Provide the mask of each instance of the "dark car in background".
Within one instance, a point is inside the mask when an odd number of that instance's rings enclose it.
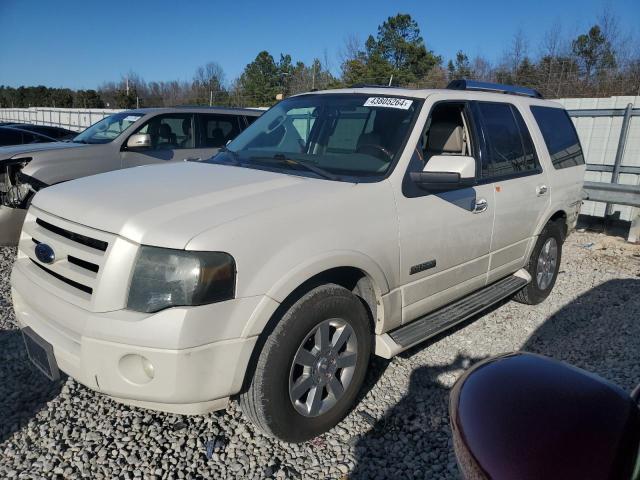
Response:
[[[0,126],[0,147],[6,146],[30,144],[56,142],[60,140],[41,133],[31,131],[15,126]]]
[[[77,136],[79,132],[56,126],[14,123],[5,125],[5,126],[19,129],[41,135],[54,139],[58,141],[70,140]]]

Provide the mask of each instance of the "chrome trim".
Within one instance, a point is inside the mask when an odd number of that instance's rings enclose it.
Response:
[[[481,198],[476,201],[473,211],[473,213],[481,213],[487,210],[488,206],[488,203],[486,199],[482,198]]]

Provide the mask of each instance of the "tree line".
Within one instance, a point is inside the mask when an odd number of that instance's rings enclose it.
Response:
[[[428,48],[417,22],[408,14],[398,14],[385,20],[364,42],[354,35],[346,39],[340,55],[339,74],[332,73],[327,55],[322,59],[315,58],[309,65],[295,60],[288,54],[282,54],[277,58],[267,51],[261,51],[236,79],[228,83],[222,66],[215,62],[209,62],[196,70],[191,81],[146,81],[134,72],[127,73],[118,81],[105,82],[96,90],[73,90],[64,88],[0,86],[0,107],[17,107],[40,106],[85,108],[127,108],[183,105],[270,106],[283,96],[319,89],[347,87],[357,84],[393,85],[420,88],[443,88],[450,80],[462,78],[521,85],[537,89],[547,98],[625,95],[640,95],[640,46],[637,39],[623,33],[615,16],[606,10],[588,30],[573,37],[566,35],[558,24],[548,30],[534,53],[528,40],[521,30],[515,33],[502,57],[494,63],[481,56],[470,57],[462,49],[448,61]]]

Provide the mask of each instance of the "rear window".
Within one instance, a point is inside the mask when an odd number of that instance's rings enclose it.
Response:
[[[583,154],[576,130],[570,118],[564,109],[538,106],[531,106],[532,113],[537,122],[550,155],[553,165],[557,169],[561,169],[581,165],[585,163]]]

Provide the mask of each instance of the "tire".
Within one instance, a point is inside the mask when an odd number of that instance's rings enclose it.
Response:
[[[563,237],[562,225],[557,222],[550,221],[545,226],[538,238],[535,245],[526,268],[532,278],[531,282],[514,296],[514,300],[521,303],[533,305],[538,304],[545,300],[551,292],[555,284],[561,262]],[[555,264],[550,257],[549,251],[553,251],[554,244],[556,249]]]
[[[325,284],[312,289],[293,304],[282,316],[264,343],[248,386],[240,398],[240,406],[245,415],[263,432],[287,442],[303,442],[328,431],[345,417],[355,401],[364,380],[371,353],[373,339],[368,313],[360,300],[348,290],[335,284]],[[319,344],[324,344],[323,352],[330,352],[337,340],[348,338],[335,353],[320,354]],[[310,385],[315,385],[304,394],[297,396]],[[343,386],[341,395],[339,386]]]

